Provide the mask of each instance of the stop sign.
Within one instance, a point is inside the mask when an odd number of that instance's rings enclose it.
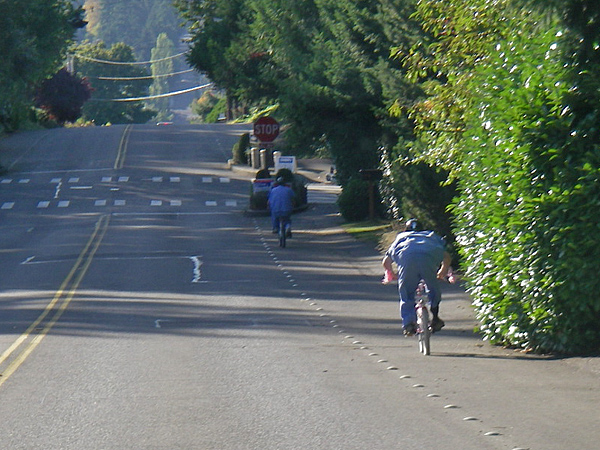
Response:
[[[258,119],[254,124],[254,135],[258,138],[260,142],[272,142],[279,134],[279,124],[276,120],[269,116],[265,116]]]

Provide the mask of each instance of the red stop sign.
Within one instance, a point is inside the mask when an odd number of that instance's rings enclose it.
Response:
[[[260,142],[272,142],[279,134],[280,129],[279,124],[276,120],[269,116],[265,116],[258,119],[254,124],[254,135],[258,138]]]

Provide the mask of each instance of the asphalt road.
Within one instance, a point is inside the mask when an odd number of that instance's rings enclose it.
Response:
[[[458,286],[447,286],[441,312],[448,326],[433,337],[431,358],[418,354],[415,340],[400,337],[394,288],[380,285],[380,255],[371,245],[355,241],[342,231],[335,205],[324,196],[307,211],[294,216],[294,237],[285,249],[278,248],[267,217],[244,215],[250,187],[248,172],[227,170],[225,163],[243,127],[225,126],[137,126],[25,132],[0,142],[0,161],[8,170],[0,179],[0,449],[86,450],[401,449],[595,449],[600,441],[597,359],[534,357],[486,345],[471,331],[475,325],[466,295]]]

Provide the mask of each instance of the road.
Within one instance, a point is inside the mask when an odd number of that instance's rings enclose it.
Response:
[[[26,132],[0,142],[0,161],[9,170],[0,177],[0,438],[2,449],[84,450],[403,449],[534,449],[595,448],[598,441],[598,376],[594,358],[559,359],[526,355],[482,344],[472,332],[474,323],[465,294],[459,287],[447,287],[442,313],[448,327],[432,339],[432,357],[418,355],[415,340],[400,337],[394,288],[380,285],[380,256],[370,245],[356,241],[342,231],[334,203],[324,200],[294,218],[294,236],[286,249],[278,249],[267,217],[243,215],[250,187],[247,173],[228,170],[224,164],[243,126],[135,126]]]

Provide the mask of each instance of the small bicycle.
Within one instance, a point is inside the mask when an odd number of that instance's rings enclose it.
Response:
[[[290,228],[289,225],[286,229],[285,223],[288,221],[288,217],[283,216],[279,216],[279,230],[278,234],[279,238],[279,246],[283,248],[287,247],[286,246],[286,242],[288,233]]]
[[[430,355],[430,339],[432,332],[431,323],[429,317],[429,312],[427,306],[428,300],[429,302],[427,287],[422,279],[415,292],[415,306],[417,321],[417,329],[415,334],[417,335],[419,344],[419,351],[424,355]]]
[[[429,316],[429,311],[427,305],[429,302],[428,290],[425,282],[421,280],[415,292],[415,306],[417,321],[417,325],[415,334],[418,338],[419,346],[419,351],[424,355],[430,355],[431,350],[430,343],[430,339],[432,332],[431,324]],[[382,281],[385,284],[391,284],[396,278],[393,273],[386,271],[385,275]]]

